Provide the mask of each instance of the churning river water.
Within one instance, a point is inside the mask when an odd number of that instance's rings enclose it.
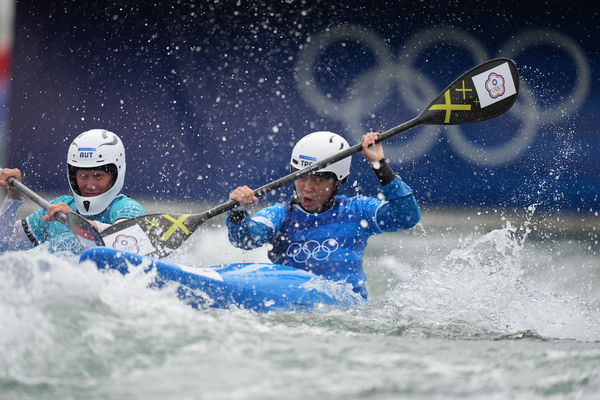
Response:
[[[148,289],[149,275],[100,272],[91,264],[77,264],[76,258],[48,254],[42,249],[0,255],[0,399],[358,399],[599,399],[600,393],[600,265],[598,233],[561,234],[533,223],[503,219],[495,229],[469,224],[428,227],[426,214],[423,223],[411,231],[372,237],[364,264],[369,278],[370,302],[352,309],[326,308],[308,312],[255,313],[245,310],[195,310],[178,301],[172,289]],[[242,253],[228,245],[225,228],[216,224],[196,233],[174,259],[202,266],[241,261],[266,261],[265,249]]]

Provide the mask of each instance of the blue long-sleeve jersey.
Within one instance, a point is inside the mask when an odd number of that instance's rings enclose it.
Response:
[[[331,209],[319,214],[308,213],[297,204],[287,202],[281,203],[262,209],[252,218],[247,214],[245,219],[240,223],[233,222],[230,218],[226,220],[230,242],[235,246],[244,249],[253,249],[269,243],[268,257],[274,263],[297,267],[334,280],[345,280],[353,285],[354,289],[367,298],[366,277],[362,265],[365,250],[369,236],[385,232],[392,232],[413,227],[420,220],[420,210],[412,191],[399,177],[382,187],[383,201],[373,197],[336,195]]]

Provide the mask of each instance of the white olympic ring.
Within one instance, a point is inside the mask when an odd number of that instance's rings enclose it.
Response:
[[[363,119],[372,116],[377,109],[383,105],[395,86],[403,103],[411,109],[418,109],[429,102],[439,90],[428,77],[416,69],[413,64],[426,48],[441,43],[449,43],[463,48],[470,52],[476,64],[490,58],[478,37],[454,27],[438,26],[417,33],[400,48],[405,52],[394,60],[386,43],[375,33],[359,26],[344,25],[320,33],[312,37],[299,55],[296,78],[299,90],[305,99],[318,113],[342,122],[357,141],[363,133]],[[591,71],[586,55],[577,43],[560,32],[545,30],[529,30],[518,35],[506,45],[502,46],[499,54],[503,57],[514,57],[526,48],[542,44],[553,45],[565,51],[575,62],[577,70],[576,85],[566,99],[553,107],[540,108],[527,82],[521,82],[522,88],[516,105],[510,109],[512,116],[523,124],[510,141],[491,147],[481,146],[471,143],[458,125],[446,126],[449,144],[466,160],[480,166],[499,166],[514,160],[528,148],[534,140],[539,126],[556,122],[570,116],[587,98],[591,85]],[[378,64],[358,77],[349,88],[341,101],[335,101],[330,94],[322,92],[315,84],[314,68],[318,56],[335,42],[353,40],[365,45],[375,56]],[[388,146],[390,155],[402,162],[419,158],[429,151],[435,144],[439,129],[434,126],[423,126],[414,138]]]
[[[291,243],[286,251],[286,255],[293,258],[296,263],[305,264],[311,259],[319,261],[328,259],[331,253],[335,252],[339,248],[339,244],[335,239],[331,238],[323,240],[320,244],[317,240],[312,240],[302,243]]]
[[[556,31],[539,29],[528,31],[515,37],[498,52],[505,57],[512,58],[524,51],[526,48],[545,43],[556,46],[570,55],[575,62],[579,73],[572,91],[566,96],[564,100],[553,107],[545,109],[539,109],[538,118],[540,124],[548,124],[557,122],[564,119],[576,111],[576,110],[586,99],[590,90],[591,84],[591,70],[585,53],[575,41]],[[528,87],[527,81],[521,83]]]
[[[337,41],[341,38],[347,39],[354,39],[357,41],[366,43],[378,60],[379,64],[387,65],[391,63],[392,59],[386,45],[379,36],[372,32],[357,26],[343,25],[334,29],[333,34],[327,31],[316,36],[307,47],[306,46],[300,55],[297,71],[297,78],[300,89],[317,111],[325,115],[329,115],[344,114],[355,110],[356,105],[352,103],[352,96],[350,96],[350,104],[347,105],[334,102],[327,94],[323,95],[317,87],[313,85],[314,80],[313,67],[319,53],[327,46]],[[382,88],[387,91],[387,85]],[[368,99],[372,101],[377,101],[376,97],[375,99]],[[362,103],[362,99],[358,100]]]

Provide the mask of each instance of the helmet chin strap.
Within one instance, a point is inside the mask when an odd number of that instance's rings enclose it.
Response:
[[[339,188],[344,181],[336,180],[334,183],[334,187],[330,198],[328,202],[330,201],[338,194]]]

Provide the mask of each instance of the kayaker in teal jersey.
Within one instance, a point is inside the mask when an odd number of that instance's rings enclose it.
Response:
[[[21,173],[19,169],[0,169],[0,186],[6,187],[8,190],[0,210],[0,252],[12,250],[25,250],[49,241],[49,251],[70,251],[77,254],[83,250],[78,241],[65,225],[55,219],[57,212],[75,212],[81,214],[100,232],[120,220],[131,218],[146,214],[145,209],[136,201],[120,193],[123,187],[126,167],[124,146],[121,140],[115,133],[101,129],[94,129],[82,133],[70,145],[67,156],[67,175],[72,195],[61,196],[51,201],[48,210],[40,209],[21,220],[17,221],[18,212],[23,202],[22,194],[8,183],[9,176],[21,180]]]
[[[362,136],[362,151],[380,182],[383,199],[359,195],[352,197],[337,194],[340,185],[348,180],[351,158],[341,160],[295,181],[295,193],[291,200],[265,208],[251,218],[245,206],[259,201],[248,186],[239,187],[231,192],[230,198],[240,203],[239,207],[229,212],[226,221],[230,241],[234,246],[244,249],[253,249],[269,243],[268,256],[272,262],[297,267],[334,280],[344,280],[353,285],[355,291],[367,298],[366,277],[362,265],[368,238],[373,235],[385,232],[392,232],[413,227],[420,220],[420,211],[411,188],[398,177],[386,162],[382,144],[374,144],[379,133],[368,133]],[[339,135],[329,132],[314,132],[301,139],[293,149],[290,163],[292,170],[301,169],[350,147],[347,141]]]

